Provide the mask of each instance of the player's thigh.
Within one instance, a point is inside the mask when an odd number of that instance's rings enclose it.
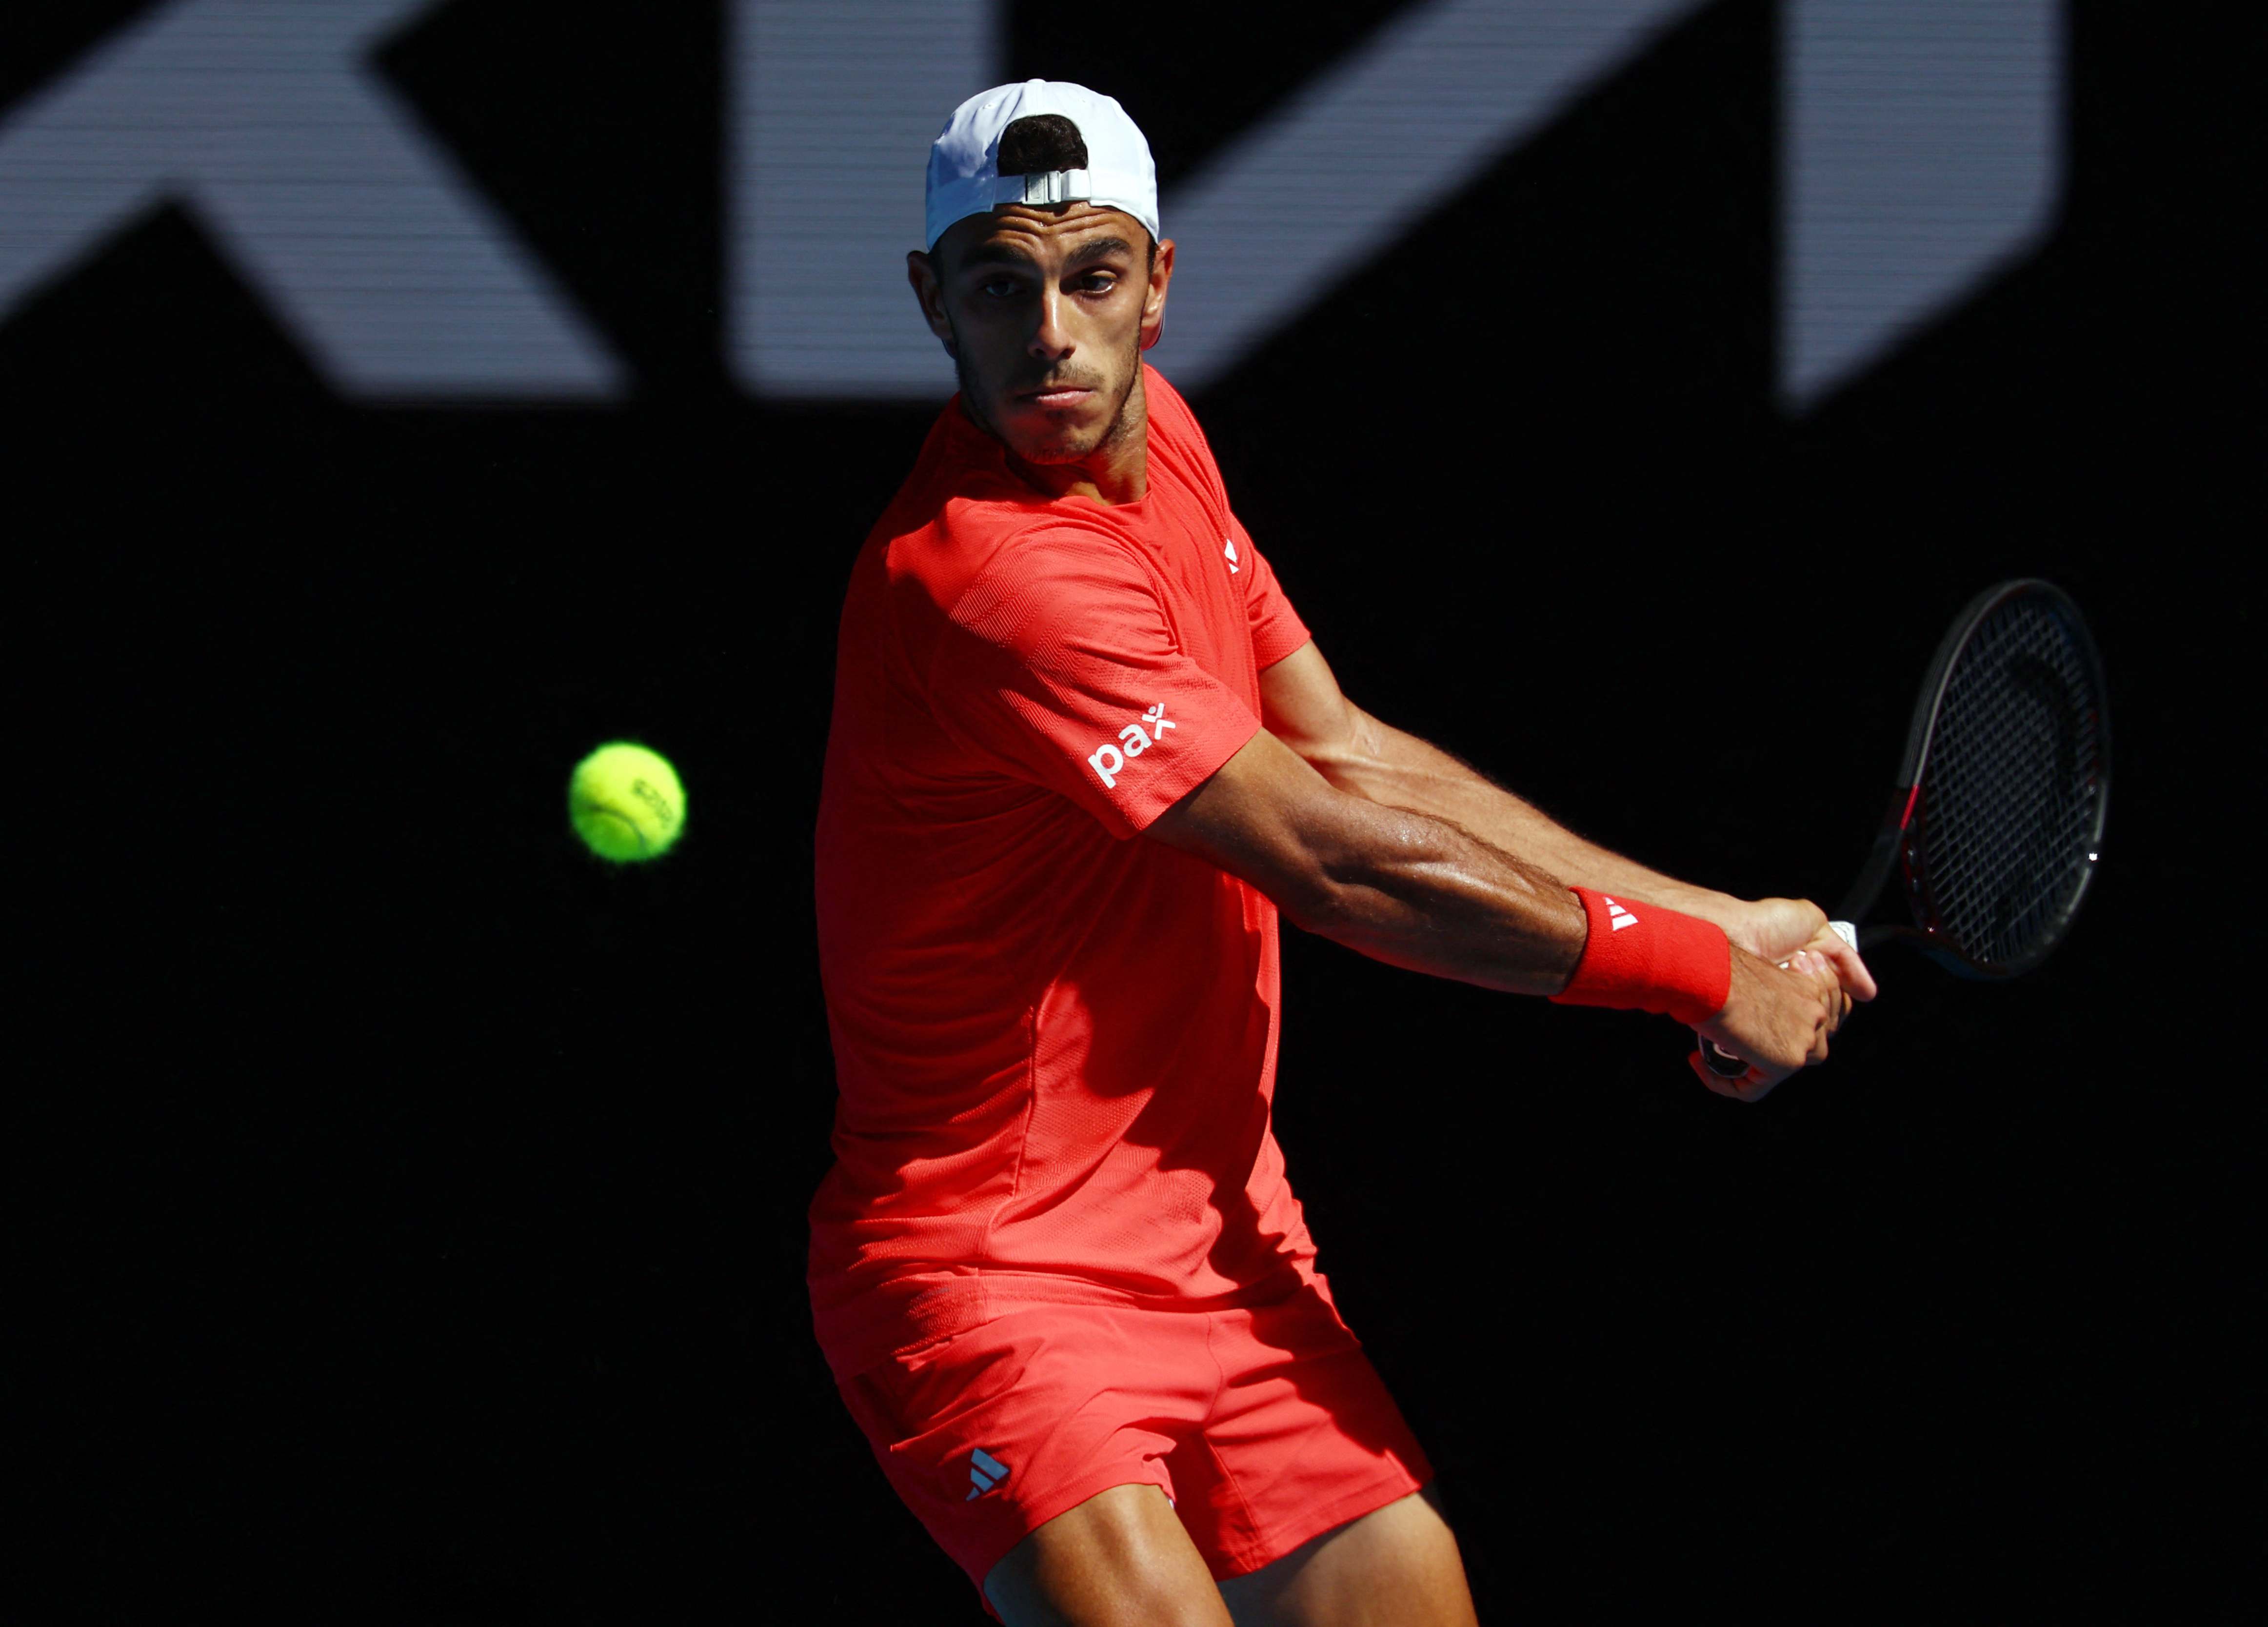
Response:
[[[1476,1619],[1454,1537],[1440,1512],[1438,1495],[1431,1485],[1311,1540],[1289,1554],[1256,1572],[1219,1584],[1236,1627],[1472,1627]]]
[[[1010,1627],[1232,1627],[1219,1590],[1164,1493],[1154,1484],[1114,1486],[1042,1523],[1012,1549],[986,1576],[983,1592]]]

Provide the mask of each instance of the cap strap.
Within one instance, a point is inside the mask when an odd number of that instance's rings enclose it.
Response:
[[[1092,198],[1094,189],[1090,171],[1083,169],[1026,173],[1020,176],[1002,177],[1002,201],[1019,201],[1030,205],[1049,205]],[[1021,183],[1020,194],[1009,191],[1012,183]]]
[[[1083,200],[1131,214],[1155,237],[1160,236],[1154,182],[1147,176],[1103,170],[1082,169],[1012,176],[981,175],[930,183],[925,202],[926,228],[932,249],[947,228],[962,217],[989,211],[1002,203],[1053,204]]]

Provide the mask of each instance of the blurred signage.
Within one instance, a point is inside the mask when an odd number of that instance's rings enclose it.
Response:
[[[351,399],[606,399],[620,392],[625,373],[593,328],[368,63],[372,42],[432,6],[433,0],[172,0],[109,37],[0,121],[0,317],[163,201],[182,204],[338,392]]]
[[[121,30],[0,117],[0,320],[160,202],[182,204],[342,395],[359,401],[610,401],[623,392],[626,372],[600,332],[370,64],[372,47],[437,0],[170,0]],[[2041,239],[2059,193],[2062,49],[2058,0],[1786,0],[1781,8],[1778,377],[1784,405],[1801,411]],[[1409,6],[1208,161],[1162,201],[1166,228],[1183,254],[1160,363],[1191,390],[1218,378],[1695,8],[1697,0],[1433,0]],[[998,0],[733,0],[730,10],[729,361],[746,388],[770,400],[938,400],[951,390],[949,366],[911,310],[902,263],[921,234],[921,155],[951,107],[1005,71]]]

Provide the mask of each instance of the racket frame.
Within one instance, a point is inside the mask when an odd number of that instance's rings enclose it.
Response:
[[[2102,853],[2111,783],[2111,743],[2108,702],[2099,651],[2075,603],[2059,587],[2041,578],[2023,578],[1990,586],[1970,600],[1939,643],[1921,688],[1885,817],[1862,868],[1837,912],[1837,918],[1860,923],[1896,872],[1914,924],[1861,924],[1859,949],[1895,940],[1918,949],[1947,969],[1969,979],[1997,981],[2025,973],[2038,966],[2063,939],[2090,887]],[[1982,961],[1931,920],[1924,865],[1919,862],[1918,815],[1927,820],[1923,787],[1939,715],[1955,666],[1978,626],[2007,602],[2021,595],[2044,596],[2052,601],[2071,633],[2095,695],[2097,791],[2080,881],[2025,953],[2007,962]]]
[[[1885,942],[1904,942],[1955,974],[1971,980],[1999,981],[2034,969],[2059,944],[2088,891],[2102,855],[2111,782],[2111,740],[2108,699],[2099,651],[2075,603],[2061,589],[2042,578],[2024,578],[2001,582],[1972,597],[1940,639],[1921,685],[1887,812],[1861,869],[1833,916],[1837,923],[1858,923],[1857,946],[1862,953]],[[1924,871],[1915,854],[1920,834],[1915,814],[1926,814],[1921,793],[1932,740],[1954,669],[1974,632],[1994,611],[2021,594],[2042,594],[2053,600],[2073,636],[2095,696],[2097,792],[2080,879],[2048,927],[2020,958],[2003,962],[1981,961],[1930,920]],[[1913,924],[1862,922],[1873,908],[1897,871]],[[1740,1078],[1748,1065],[1703,1037],[1699,1045],[1704,1062],[1721,1078]]]

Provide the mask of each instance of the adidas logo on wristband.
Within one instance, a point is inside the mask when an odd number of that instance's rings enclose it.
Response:
[[[1641,1010],[1669,1015],[1691,1027],[1705,1022],[1722,1009],[1730,991],[1730,945],[1723,931],[1712,924],[1651,902],[1643,920],[1618,901],[1580,886],[1570,889],[1584,910],[1587,930],[1584,947],[1565,988],[1550,998],[1560,1004]]]

